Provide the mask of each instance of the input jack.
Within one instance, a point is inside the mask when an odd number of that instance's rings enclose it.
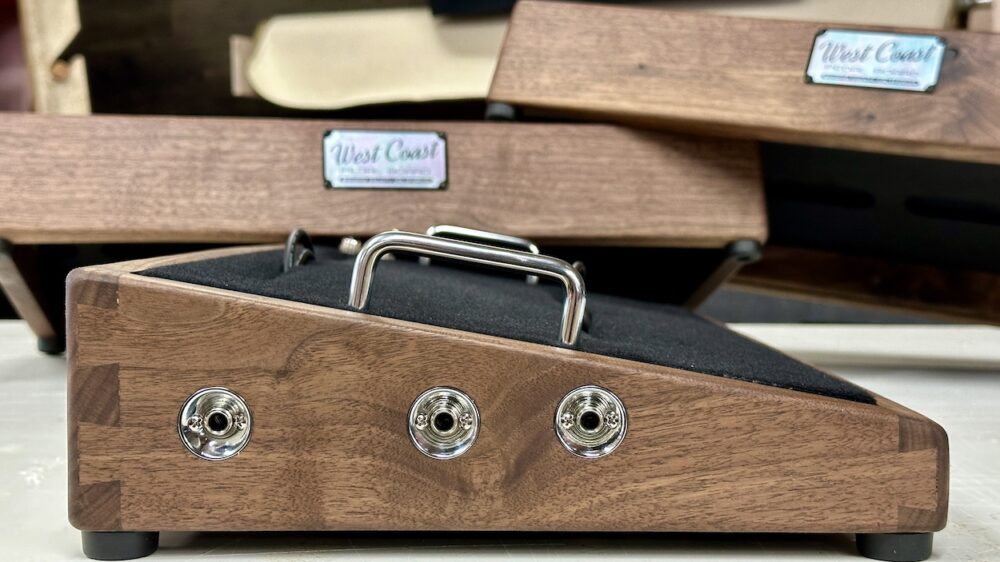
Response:
[[[479,411],[471,397],[459,390],[447,387],[436,387],[423,392],[411,405],[408,415],[409,434],[414,445],[421,453],[436,459],[448,459],[457,457],[465,453],[476,440],[479,429]]]
[[[200,458],[213,461],[227,459],[236,455],[249,443],[252,426],[251,412],[242,397],[225,388],[213,387],[199,390],[186,400],[181,409],[178,418],[178,430],[182,443],[191,453]]]
[[[583,458],[597,458],[610,454],[619,446],[627,431],[627,412],[623,403],[613,392],[597,386],[590,385],[571,390],[560,402],[557,408],[554,423],[557,436],[561,444],[572,453]]]

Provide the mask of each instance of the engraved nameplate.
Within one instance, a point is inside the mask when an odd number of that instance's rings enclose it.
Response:
[[[325,184],[328,188],[371,189],[441,189],[447,186],[447,141],[444,133],[431,131],[396,131],[339,129],[327,131],[323,138],[323,163]]]
[[[937,84],[946,47],[944,40],[938,36],[829,29],[820,32],[815,38],[806,72],[807,83],[925,92],[930,92]]]

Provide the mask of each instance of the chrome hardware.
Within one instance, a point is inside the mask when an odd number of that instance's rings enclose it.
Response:
[[[287,272],[296,267],[315,259],[315,251],[309,235],[302,228],[297,228],[290,233],[286,241],[282,264],[283,272]]]
[[[514,248],[536,254],[540,254],[539,247],[529,240],[524,238],[486,231],[451,225],[436,225],[428,228],[424,234],[431,236],[437,236],[446,238],[464,240],[477,243],[505,248]],[[537,275],[527,275],[526,282],[530,284],[537,284],[539,279]],[[430,265],[430,257],[420,257],[418,262],[422,265]]]
[[[247,445],[250,439],[252,424],[251,412],[242,398],[228,389],[215,387],[199,390],[185,401],[178,418],[178,430],[181,440],[189,451],[198,457],[208,460],[222,460],[235,456]]]
[[[625,436],[627,428],[627,412],[621,400],[612,392],[600,387],[589,385],[574,389],[563,398],[557,408],[555,416],[555,431],[560,441],[567,450],[576,455],[587,458],[595,458],[607,455],[616,449]]]
[[[338,250],[345,255],[356,256],[361,246],[360,241],[353,237],[343,237],[339,243]]]
[[[576,342],[584,317],[586,302],[584,281],[579,272],[566,262],[557,258],[480,244],[406,232],[390,231],[373,236],[359,250],[354,266],[350,288],[349,304],[353,309],[363,310],[367,303],[375,268],[382,254],[403,251],[494,266],[547,276],[560,280],[566,288],[560,333],[560,339],[563,344],[572,345]]]
[[[467,451],[476,440],[479,429],[479,412],[473,400],[466,394],[456,389],[445,387],[436,387],[422,393],[411,406],[408,415],[409,434],[413,443],[423,454],[436,459],[449,459],[459,456]]]

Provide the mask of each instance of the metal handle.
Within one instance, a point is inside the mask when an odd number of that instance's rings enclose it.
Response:
[[[375,235],[362,245],[356,258],[350,287],[349,304],[354,309],[362,310],[367,303],[375,268],[381,256],[388,252],[404,251],[500,267],[553,278],[562,282],[566,290],[560,332],[561,343],[568,345],[575,344],[583,321],[586,303],[585,288],[582,276],[568,263],[557,258],[480,244],[399,231],[391,231]]]
[[[510,247],[536,254],[541,254],[538,246],[528,239],[515,236],[451,225],[437,225],[427,228],[425,235],[472,241],[471,242],[504,247]],[[530,284],[537,284],[538,277],[530,274],[525,280]],[[423,265],[430,265],[430,259],[422,256],[418,261]]]
[[[490,245],[500,245],[514,247],[535,254],[540,254],[539,247],[529,240],[521,237],[451,225],[436,225],[428,228],[425,234],[429,236],[436,236],[448,238],[457,238]]]

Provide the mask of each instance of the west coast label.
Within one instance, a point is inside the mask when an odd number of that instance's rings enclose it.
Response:
[[[943,39],[937,36],[828,29],[819,33],[815,38],[806,72],[806,82],[821,84],[926,92],[930,92],[937,84],[943,59],[947,46]]]
[[[329,188],[410,189],[441,189],[447,186],[447,141],[444,133],[431,131],[394,131],[341,129],[327,131],[323,138],[323,161],[325,185]]]

